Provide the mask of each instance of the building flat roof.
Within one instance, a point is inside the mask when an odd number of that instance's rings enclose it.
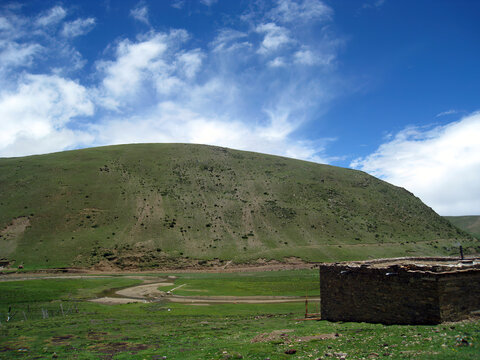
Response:
[[[362,269],[392,269],[417,272],[442,273],[458,272],[468,270],[480,270],[480,257],[472,257],[461,259],[457,257],[404,257],[402,258],[394,258],[380,259],[361,261],[339,262],[333,263],[323,263],[319,266],[327,266],[347,268],[354,270],[355,268]]]

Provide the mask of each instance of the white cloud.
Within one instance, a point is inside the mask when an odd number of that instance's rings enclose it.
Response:
[[[95,18],[87,18],[85,19],[77,19],[73,21],[64,23],[63,28],[61,34],[66,37],[76,37],[87,33],[92,30],[95,25]]]
[[[11,89],[15,87],[15,82],[9,77],[18,78],[19,71],[26,71],[25,66],[30,71],[37,73],[64,75],[74,73],[86,63],[81,54],[75,49],[71,43],[72,38],[90,31],[96,22],[94,18],[79,19],[69,22],[63,21],[68,12],[60,6],[56,6],[36,16],[28,17],[14,12],[15,8],[11,10],[2,9],[4,17],[0,17],[5,20],[0,22],[1,26],[0,33],[0,81],[5,80],[0,85]]]
[[[171,5],[171,7],[178,9],[179,9],[179,10],[183,8],[185,4],[185,0],[174,0]]]
[[[137,7],[133,8],[130,12],[130,16],[131,16],[135,19],[148,25],[150,25],[148,15],[149,17],[147,6],[143,5],[144,6],[138,5]]]
[[[37,19],[35,23],[36,25],[40,27],[44,27],[57,24],[63,20],[67,14],[67,12],[60,6],[55,6],[46,12],[40,15]]]
[[[201,3],[209,7],[216,3],[217,3],[218,0],[200,0]]]
[[[256,31],[261,34],[264,34],[264,38],[258,51],[261,54],[267,55],[279,49],[285,45],[293,41],[289,36],[289,30],[284,27],[279,26],[274,23],[265,23],[257,26]]]
[[[67,124],[77,116],[91,116],[94,110],[93,103],[89,100],[86,89],[77,83],[56,76],[38,75],[26,75],[22,80],[15,91],[0,93],[0,145],[0,156],[16,156],[40,153],[47,151],[59,150],[60,142],[64,148],[80,142],[73,135],[74,131],[67,128]]]
[[[436,116],[436,117],[440,117],[450,115],[457,114],[458,112],[457,110],[452,109],[442,112],[438,113]]]
[[[145,89],[152,86],[162,94],[168,94],[180,84],[181,80],[177,77],[180,71],[184,77],[193,77],[201,64],[202,52],[198,50],[175,53],[176,48],[189,37],[185,30],[175,30],[167,34],[159,33],[151,33],[142,40],[135,42],[125,40],[119,43],[116,50],[116,60],[110,61],[98,62],[98,69],[104,73],[104,77],[101,91],[104,98],[103,102],[105,106],[117,108],[123,101],[124,104],[135,102]]]
[[[12,27],[12,26],[8,20],[7,18],[2,16],[1,18],[0,16],[0,31],[6,31],[11,29]]]
[[[459,121],[443,126],[438,126],[430,130],[424,130],[413,127],[408,128],[396,134],[393,140],[383,144],[371,155],[354,161],[350,166],[363,170],[394,184],[406,188],[414,193],[441,215],[480,215],[480,111],[463,118]]]
[[[4,69],[12,67],[27,66],[31,65],[33,58],[38,53],[44,48],[38,44],[21,44],[14,42],[4,42],[0,41],[0,69]]]
[[[168,48],[164,41],[164,36],[160,35],[139,43],[132,43],[127,40],[121,42],[117,48],[117,57],[116,61],[100,63],[99,67],[104,69],[106,75],[103,81],[103,85],[109,94],[116,98],[125,96],[137,93],[143,79],[147,75],[146,72],[151,71],[164,65],[159,56]]]
[[[172,102],[162,102],[149,114],[141,113],[128,118],[113,118],[102,124],[93,126],[99,137],[98,143],[112,143],[117,144],[143,142],[176,142],[206,144],[299,158],[309,159],[313,161],[324,162],[329,160],[322,156],[323,146],[316,144],[299,141],[293,141],[288,137],[293,129],[282,119],[273,119],[266,125],[250,124],[237,120],[219,117],[208,117]]]
[[[218,34],[215,38],[210,44],[215,52],[223,52],[238,49],[239,42],[241,38],[243,45],[247,43],[243,41],[248,35],[244,32],[232,29],[225,28],[220,30]]]
[[[335,58],[335,52],[331,51],[324,54],[319,53],[315,53],[309,49],[304,48],[294,53],[294,61],[299,64],[312,66],[313,65],[322,65],[326,66],[331,64]]]
[[[321,103],[322,97],[315,87],[289,84],[285,86],[270,86],[268,66],[252,74],[236,72],[239,62],[250,61],[243,52],[230,56],[236,44],[243,44],[248,34],[224,28],[209,45],[210,53],[200,49],[187,50],[186,43],[189,37],[186,32],[156,33],[152,32],[136,41],[124,40],[118,44],[115,57],[112,61],[99,63],[98,69],[104,76],[101,89],[106,100],[116,111],[90,127],[96,138],[95,145],[116,143],[147,142],[178,142],[210,144],[300,158],[322,162],[329,160],[324,154],[325,141],[307,142],[294,139],[293,134],[301,126],[305,116],[303,109],[313,96],[316,103]],[[202,82],[195,79],[201,73]],[[155,89],[148,92],[144,93],[145,89]],[[221,48],[230,51],[216,51]],[[251,55],[256,55],[252,48]]]
[[[37,32],[36,21],[34,17],[30,18],[25,17],[17,14],[6,7],[0,7],[0,39],[6,40],[11,42],[26,36],[32,35],[33,33]]]
[[[178,55],[178,60],[179,66],[182,72],[186,78],[191,79],[196,75],[200,68],[202,64],[203,52],[199,49],[195,49],[191,51],[184,52]]]
[[[286,23],[293,22],[300,22],[305,23],[313,20],[320,21],[329,20],[333,14],[333,10],[322,2],[318,0],[305,0],[301,1],[287,0],[277,0],[276,5],[269,13],[270,18],[274,20]]]
[[[282,57],[277,57],[267,63],[271,67],[283,67],[287,65],[287,64],[284,58]]]
[[[364,3],[362,6],[362,8],[366,9],[371,8],[377,8],[377,9],[383,6],[385,2],[385,0],[376,0],[370,3]]]
[[[314,113],[317,120],[330,94],[327,79],[329,72],[311,74],[305,71],[306,55],[299,52],[310,50],[316,57],[318,49],[309,46],[299,33],[290,30],[297,26],[282,20],[277,23],[262,10],[251,22],[235,22],[239,27],[219,29],[215,38],[206,47],[198,47],[202,44],[182,29],[161,33],[151,29],[135,38],[114,40],[96,62],[93,73],[87,75],[92,84],[88,88],[73,80],[78,73],[72,64],[83,65],[82,55],[70,44],[74,36],[82,34],[95,25],[95,19],[89,18],[67,22],[43,15],[42,23],[58,25],[47,30],[18,25],[31,23],[31,18],[19,17],[14,22],[12,15],[4,27],[9,28],[8,40],[19,45],[16,64],[35,64],[37,53],[41,51],[44,75],[23,75],[20,80],[12,75],[6,78],[11,85],[10,91],[0,90],[0,115],[8,125],[0,146],[0,156],[23,155],[87,146],[137,142],[186,142],[210,144],[293,157],[322,162],[328,161],[324,151],[327,140],[305,141],[297,138],[296,134]],[[272,69],[284,65],[289,65],[289,72]],[[316,42],[325,43],[325,38],[316,38]],[[142,10],[131,14],[142,17]],[[22,118],[16,125],[13,118]],[[38,43],[42,48],[29,47]],[[144,9],[140,4],[135,9]],[[148,21],[148,10],[144,14]],[[303,26],[303,32],[310,31]],[[23,28],[24,34],[18,35]]]

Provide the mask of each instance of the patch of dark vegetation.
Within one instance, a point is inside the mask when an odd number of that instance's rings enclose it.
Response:
[[[265,211],[273,213],[277,218],[284,219],[292,220],[297,216],[296,212],[293,208],[283,207],[278,205],[276,200],[268,200],[264,203],[263,207]]]
[[[117,354],[124,353],[129,353],[133,355],[140,351],[148,349],[149,347],[148,345],[123,342],[115,342],[113,343],[109,343],[97,344],[90,347],[90,349],[94,351],[105,355],[100,356],[103,359],[113,359]]]
[[[50,339],[51,342],[54,343],[63,343],[68,341],[69,340],[73,339],[74,336],[72,335],[58,335],[60,336],[55,336]]]

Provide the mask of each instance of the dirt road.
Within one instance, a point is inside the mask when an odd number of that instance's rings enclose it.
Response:
[[[116,291],[115,294],[118,296],[101,298],[90,300],[95,302],[109,304],[122,304],[130,302],[152,302],[162,300],[176,303],[197,304],[243,303],[257,304],[264,303],[305,302],[305,297],[289,296],[183,296],[172,294],[175,290],[185,285],[183,284],[167,292],[169,293],[158,290],[158,287],[167,286],[173,286],[175,283],[167,282],[155,282],[157,283],[144,284],[131,287]],[[312,302],[318,301],[318,298],[312,298],[308,300]]]

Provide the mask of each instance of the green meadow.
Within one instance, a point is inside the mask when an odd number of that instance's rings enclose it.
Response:
[[[173,292],[177,295],[188,296],[303,296],[308,295],[310,296],[319,295],[319,285],[318,270],[292,270],[286,271],[247,272],[243,273],[202,273],[178,274],[174,286],[160,287],[160,290],[167,291],[179,287]]]
[[[0,282],[0,359],[261,359],[300,359],[339,358],[345,355],[347,359],[387,358],[404,359],[471,359],[480,357],[480,322],[475,320],[428,326],[388,326],[380,324],[330,322],[313,320],[303,321],[305,306],[303,302],[267,304],[215,304],[202,306],[164,301],[119,305],[104,305],[86,301],[112,288],[121,288],[138,284],[139,280],[117,276],[100,278],[32,280]],[[189,290],[206,290],[202,295],[299,295],[306,291],[318,289],[317,270],[303,270],[236,274],[176,274],[175,286],[188,284],[179,289],[188,295]],[[159,274],[152,274],[152,278],[157,278]],[[7,322],[7,315],[13,319]]]

